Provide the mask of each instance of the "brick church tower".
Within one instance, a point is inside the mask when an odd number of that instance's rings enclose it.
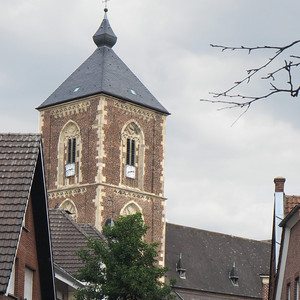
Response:
[[[112,49],[117,39],[110,26],[105,8],[105,14],[101,25],[93,37],[98,49],[76,70],[37,108],[40,113],[40,132],[42,133],[49,206],[67,210],[78,223],[90,223],[100,230],[105,223],[114,217],[133,213],[138,211],[142,213],[146,225],[150,226],[146,240],[159,242],[161,249],[160,263],[164,265],[165,209],[164,186],[164,167],[165,123],[168,112],[129,69]]]

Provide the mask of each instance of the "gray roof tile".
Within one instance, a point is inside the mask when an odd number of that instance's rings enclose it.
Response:
[[[26,206],[28,200],[31,183],[32,181],[39,152],[41,137],[37,134],[0,134],[0,260],[1,264],[0,275],[0,292],[4,292],[7,286],[18,242]]]
[[[55,263],[72,275],[76,273],[80,267],[83,267],[83,264],[78,259],[77,251],[82,248],[86,248],[89,236],[85,232],[80,226],[71,219],[67,213],[61,210],[55,209],[51,209],[49,212],[52,244],[53,254],[53,258]],[[93,236],[102,239],[102,235],[95,229],[88,229],[93,231]]]
[[[95,239],[99,239],[103,240],[105,239],[102,233],[96,229],[96,228],[89,224],[79,224],[80,227],[85,233],[88,237],[91,237]]]
[[[269,268],[271,243],[256,241],[208,231],[171,224],[167,224],[166,231],[166,265],[169,269],[168,273],[168,277],[177,279],[176,286],[186,289],[191,289],[230,295],[238,295],[248,297],[261,297],[261,283],[259,275],[265,273]],[[180,252],[182,255],[183,268],[186,269],[186,279],[180,279],[176,271],[176,264],[178,261]],[[239,285],[234,287],[229,278],[229,274],[235,261],[238,278]]]

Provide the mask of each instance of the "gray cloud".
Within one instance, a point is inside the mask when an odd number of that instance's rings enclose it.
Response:
[[[167,218],[171,222],[258,239],[270,238],[274,190],[273,179],[278,175],[287,176],[287,193],[297,193],[298,162],[300,137],[298,114],[299,101],[283,95],[274,100],[255,105],[236,125],[230,126],[240,114],[239,110],[216,111],[216,106],[199,102],[200,98],[207,97],[208,92],[225,89],[244,74],[245,68],[261,63],[265,57],[259,53],[252,56],[236,52],[223,53],[209,47],[210,42],[231,45],[283,44],[297,38],[299,2],[295,0],[280,1],[276,0],[245,1],[237,0],[191,0],[184,3],[178,0],[165,0],[160,2],[131,0],[127,1],[111,0],[109,4],[109,20],[118,38],[115,51],[172,114],[167,120],[165,193],[167,197]],[[44,101],[95,49],[91,37],[97,29],[104,14],[99,1],[83,0],[43,0],[1,0],[0,9],[4,13],[0,20],[1,47],[0,82],[1,99],[0,124],[2,131],[37,132],[38,115],[34,108]],[[258,92],[264,87],[255,81],[251,91]]]

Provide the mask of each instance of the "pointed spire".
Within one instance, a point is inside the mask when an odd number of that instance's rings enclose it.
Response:
[[[106,8],[105,7],[104,12],[105,12],[103,20],[99,28],[95,34],[94,33],[93,39],[95,43],[98,47],[105,46],[112,48],[115,44],[117,40],[117,38],[110,26],[107,16],[108,9]]]

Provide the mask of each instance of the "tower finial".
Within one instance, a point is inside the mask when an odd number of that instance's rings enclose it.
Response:
[[[105,7],[104,11],[107,12],[108,10],[108,6],[107,2],[111,0],[103,0],[102,3],[105,3]]]
[[[117,38],[110,26],[107,15],[108,8],[107,7],[107,2],[111,0],[102,0],[102,3],[105,3],[105,7],[104,12],[105,12],[103,20],[99,28],[95,34],[94,33],[93,39],[95,43],[98,47],[105,46],[112,48],[116,42]]]

